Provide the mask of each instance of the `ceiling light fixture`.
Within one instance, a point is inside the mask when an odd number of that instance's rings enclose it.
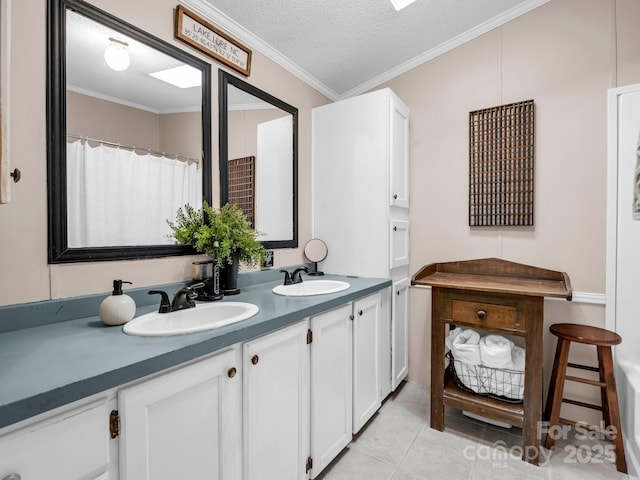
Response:
[[[200,86],[202,82],[202,71],[188,65],[183,65],[181,66],[148,74],[149,75],[183,89]]]
[[[110,44],[106,48],[104,54],[104,60],[109,67],[115,71],[122,71],[128,69],[130,62],[130,57],[126,47],[129,45],[125,42],[111,37],[109,37]]]
[[[414,2],[416,0],[390,0],[392,4],[397,11],[399,11]]]

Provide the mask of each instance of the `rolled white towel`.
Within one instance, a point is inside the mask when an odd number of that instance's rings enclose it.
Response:
[[[480,346],[480,337],[479,333],[472,329],[466,329],[456,328],[448,334],[449,335],[445,342],[451,351],[455,359],[470,365],[481,365]]]
[[[513,368],[512,349],[514,345],[512,341],[500,335],[488,335],[481,338],[479,346],[480,348],[480,354],[483,365],[492,368]]]
[[[518,346],[513,346],[512,351],[512,364],[511,369],[521,372],[524,372],[525,368],[525,350]]]
[[[522,400],[524,391],[524,375],[520,372],[524,372],[525,350],[512,344],[511,349],[511,359],[508,365],[488,371],[489,381],[485,383],[489,393],[513,399]]]

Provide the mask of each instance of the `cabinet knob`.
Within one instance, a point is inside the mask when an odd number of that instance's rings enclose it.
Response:
[[[359,310],[358,313],[359,316],[362,316],[363,315],[363,311],[361,310]]]
[[[395,231],[397,231],[397,226],[394,226],[393,229]]]
[[[259,361],[259,356],[257,355],[253,355],[251,359],[251,363],[254,365],[256,365]]]
[[[477,311],[477,317],[482,320],[486,318],[487,315],[485,311],[484,310],[481,310]]]
[[[12,473],[3,478],[2,480],[21,480],[21,476],[20,475],[16,473]]]
[[[236,376],[237,372],[236,368],[234,367],[233,367],[228,370],[228,377],[230,378],[234,378]]]
[[[397,290],[396,293],[396,295],[400,295],[400,290]]]
[[[399,198],[398,197],[398,194],[394,194],[393,197],[395,199]]]
[[[355,318],[356,317],[352,314],[352,316],[351,314],[349,318],[351,318],[349,319],[353,321]]]

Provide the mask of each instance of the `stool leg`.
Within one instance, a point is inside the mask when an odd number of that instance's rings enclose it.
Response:
[[[612,425],[608,402],[607,399],[608,394],[606,385],[608,384],[607,375],[605,368],[604,349],[609,347],[601,347],[597,346],[597,352],[599,371],[599,380],[605,384],[605,386],[600,388],[601,396],[602,413],[605,426]]]
[[[625,456],[623,439],[621,426],[617,393],[614,371],[614,367],[611,350],[609,346],[604,347],[598,346],[598,356],[601,361],[600,367],[604,374],[606,386],[606,406],[607,416],[609,417],[610,423],[605,420],[606,423],[612,425],[616,428],[617,433],[613,441],[616,451],[616,466],[617,470],[623,473],[627,473],[627,466]],[[606,410],[603,404],[603,413]]]
[[[549,423],[549,430],[554,426],[558,425],[566,373],[569,352],[570,342],[559,337],[558,340],[547,399],[545,411],[545,418]],[[552,436],[548,434],[545,443],[545,447],[549,449],[553,447],[555,440]]]

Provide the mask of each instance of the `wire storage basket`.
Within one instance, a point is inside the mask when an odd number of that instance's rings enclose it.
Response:
[[[484,395],[504,401],[512,403],[521,403],[523,399],[524,389],[524,372],[516,370],[491,368],[481,365],[472,365],[455,359],[450,350],[445,354],[449,362],[447,367],[453,379],[460,388],[466,391],[481,395]]]

